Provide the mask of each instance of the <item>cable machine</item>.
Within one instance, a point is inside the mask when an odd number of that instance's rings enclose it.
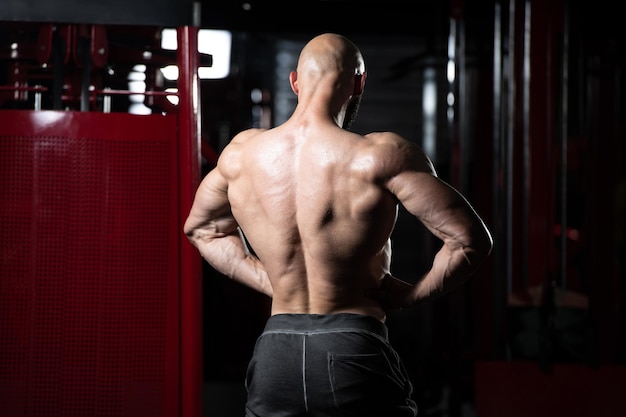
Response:
[[[181,231],[200,177],[198,65],[210,65],[210,57],[197,54],[198,5],[190,2],[103,2],[78,8],[70,1],[30,2],[27,11],[19,1],[7,0],[0,11],[0,60],[7,73],[0,75],[0,254],[0,414],[14,417],[84,415],[131,416],[141,415],[194,416],[202,415],[202,335],[201,261]],[[159,46],[161,27],[176,27],[178,51],[165,51]],[[179,66],[179,77],[175,85],[167,85],[160,76],[160,68],[168,63]],[[137,72],[143,75],[144,90],[134,91],[130,86]],[[133,101],[143,103],[143,115],[128,111]]]

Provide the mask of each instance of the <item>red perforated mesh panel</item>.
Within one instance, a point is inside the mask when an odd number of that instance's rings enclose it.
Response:
[[[179,351],[178,252],[180,237],[177,193],[176,118],[168,116],[137,116],[122,114],[0,111],[0,336],[0,416],[174,416],[179,408],[178,355]]]

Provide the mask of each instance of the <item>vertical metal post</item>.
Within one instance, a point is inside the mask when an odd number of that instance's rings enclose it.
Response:
[[[505,158],[506,170],[505,184],[506,196],[505,209],[506,263],[507,294],[513,289],[514,262],[513,251],[514,241],[513,237],[514,211],[514,173],[515,163],[514,152],[515,136],[514,132],[515,122],[515,111],[516,95],[515,80],[516,76],[515,67],[515,53],[516,49],[515,44],[515,38],[516,30],[515,26],[516,14],[515,6],[516,0],[509,0],[509,14],[508,23],[509,27],[508,38],[508,47],[507,100],[506,106],[507,110],[506,121]]]
[[[66,50],[67,45],[60,36],[58,28],[54,27],[52,34],[52,56],[53,78],[53,86],[52,90],[53,102],[52,106],[53,110],[62,110],[63,79],[64,63],[64,57],[67,51]]]
[[[559,116],[560,122],[560,178],[561,178],[559,191],[560,207],[560,245],[559,249],[560,253],[559,283],[562,288],[566,288],[567,284],[567,227],[568,221],[567,217],[568,211],[567,197],[568,179],[568,163],[567,159],[568,145],[568,95],[569,75],[568,71],[569,61],[569,15],[568,2],[565,0],[564,5],[563,30],[562,65],[561,74],[562,78],[561,83],[561,111]]]
[[[103,112],[106,113],[110,113],[111,111],[111,99],[112,99],[110,94],[106,94],[106,90],[107,91],[111,90],[109,86],[104,88],[105,93],[103,96]]]
[[[34,111],[38,111],[42,110],[42,94],[40,90],[36,89],[34,95]],[[37,84],[36,88],[39,88],[42,86],[38,85]]]
[[[458,97],[457,90],[457,77],[456,73],[457,69],[457,35],[458,21],[453,16],[449,20],[448,48],[447,65],[446,70],[448,78],[448,97],[454,99],[454,102],[448,102],[446,117],[448,125],[448,130],[450,137],[451,163],[449,175],[452,185],[459,189],[463,189],[460,184],[461,172],[461,163],[460,163],[462,151],[459,141],[459,134],[456,110],[457,106],[456,102]]]
[[[458,120],[458,131],[461,151],[460,160],[460,177],[459,182],[461,189],[464,193],[469,193],[469,177],[468,173],[470,166],[470,162],[473,152],[473,148],[469,142],[469,137],[466,84],[467,80],[466,73],[466,46],[465,19],[459,19],[457,34],[458,39],[457,62],[457,82]]]
[[[530,0],[526,0],[524,14],[524,24],[522,86],[523,111],[522,116],[523,154],[523,173],[522,203],[522,241],[521,250],[522,254],[521,269],[521,275],[522,285],[526,288],[529,284],[529,267],[528,269],[529,252],[528,248],[529,242],[529,230],[530,224],[529,217],[531,196],[530,191],[531,184],[530,177],[531,161],[530,138],[530,92],[531,70],[530,54],[531,38],[531,4]]]
[[[497,1],[494,6],[493,81],[493,126],[492,131],[493,147],[492,184],[494,228],[493,232],[495,243],[493,258],[492,306],[493,354],[496,358],[503,351],[505,343],[504,334],[505,324],[504,320],[505,314],[506,289],[502,279],[505,275],[503,251],[507,248],[503,245],[505,235],[504,227],[502,193],[503,187],[501,181],[504,168],[503,148],[503,110],[505,106],[503,95],[503,71],[502,41],[503,37],[502,28],[502,5]]]
[[[184,236],[182,230],[185,218],[189,212],[200,178],[200,111],[198,69],[198,27],[184,26],[177,29],[179,80],[178,78],[179,101],[179,151],[180,173],[180,209],[181,251],[180,255],[181,287],[181,387],[181,416],[186,417],[202,417],[202,386],[203,382],[202,349],[202,268],[201,259],[197,252]]]
[[[76,34],[78,53],[82,65],[81,82],[81,91],[80,110],[83,112],[90,110],[90,95],[91,73],[91,67],[92,63],[90,49],[90,39],[82,37],[77,29]]]

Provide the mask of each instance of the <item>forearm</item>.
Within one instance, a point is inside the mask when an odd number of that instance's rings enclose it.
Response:
[[[412,290],[412,297],[413,303],[417,303],[423,300],[444,294],[456,288],[471,277],[488,253],[470,248],[464,248],[460,247],[452,248],[448,245],[444,244],[434,257],[432,265],[430,269],[415,285]]]
[[[434,259],[431,269],[419,280],[415,284],[411,284],[388,273],[381,279],[379,287],[367,290],[367,294],[372,298],[376,299],[386,311],[401,308],[406,308],[450,291],[457,287],[469,278],[488,254],[489,250],[480,251],[475,249],[461,249],[451,250],[450,246],[444,244]]]
[[[260,260],[249,252],[242,238],[237,230],[219,237],[196,236],[189,236],[190,240],[197,248],[202,257],[218,272],[236,281],[271,297],[273,293],[271,283],[264,267]]]

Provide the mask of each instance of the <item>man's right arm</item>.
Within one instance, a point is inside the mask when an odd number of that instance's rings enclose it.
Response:
[[[227,183],[219,171],[218,167],[205,176],[198,189],[190,212],[184,226],[184,231],[193,245],[197,247],[202,257],[219,272],[237,281],[271,297],[272,293],[272,287],[265,269],[260,260],[249,252],[237,223],[231,213],[227,195]]]

